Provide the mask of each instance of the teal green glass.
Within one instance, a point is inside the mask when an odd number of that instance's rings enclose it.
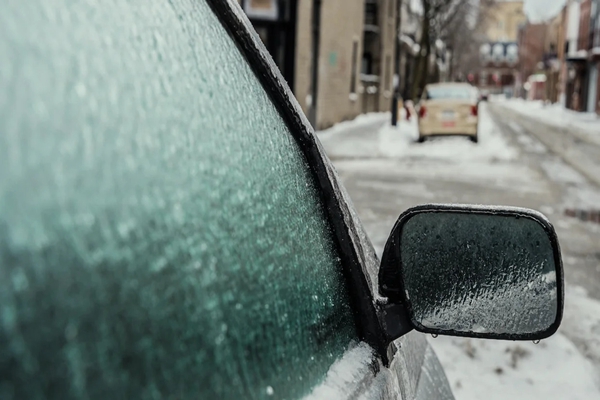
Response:
[[[292,135],[231,38],[204,1],[76,3],[65,0],[4,1],[0,7],[0,153],[0,399],[209,399],[300,398],[323,380],[330,366],[357,336],[341,264],[320,197],[308,165]]]

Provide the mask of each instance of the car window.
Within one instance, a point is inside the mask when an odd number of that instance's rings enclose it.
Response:
[[[29,13],[0,15],[1,37],[12,44],[0,47],[0,58],[8,61],[7,74],[0,74],[0,87],[11,93],[0,105],[0,303],[2,312],[0,319],[0,394],[3,399],[104,399],[108,398],[181,399],[299,398],[324,379],[329,367],[357,337],[341,263],[317,185],[296,141],[239,51],[204,0],[190,2],[156,2],[147,7],[114,5],[86,10],[86,3],[71,7],[56,0],[53,11],[62,18],[49,20],[44,7],[29,7]],[[18,30],[19,22],[29,21],[31,29]]]
[[[456,99],[470,99],[473,97],[473,93],[469,87],[459,87],[442,86],[438,87],[431,87],[427,88],[426,93],[426,98],[429,100]]]

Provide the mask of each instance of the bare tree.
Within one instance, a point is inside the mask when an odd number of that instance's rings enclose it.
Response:
[[[469,73],[477,71],[481,68],[481,60],[479,50],[481,46],[487,39],[484,32],[489,21],[496,3],[495,0],[479,0],[477,7],[469,7],[463,15],[456,19],[455,23],[447,30],[446,42],[452,47],[451,74],[455,79],[459,77],[465,78]]]
[[[411,96],[415,100],[424,87],[433,78],[430,74],[430,60],[433,49],[437,40],[441,40],[451,49],[452,57],[450,64],[450,74],[451,78],[460,73],[464,73],[465,67],[474,68],[478,62],[478,51],[481,40],[478,34],[483,23],[484,17],[490,13],[481,11],[493,6],[494,0],[421,0],[422,8],[422,18],[420,42],[420,52],[414,62],[415,79],[413,80]]]

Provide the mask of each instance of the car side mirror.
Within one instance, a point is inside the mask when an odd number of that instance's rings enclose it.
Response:
[[[477,206],[425,205],[410,209],[401,215],[392,231],[385,248],[379,274],[379,290],[381,295],[388,298],[384,319],[388,336],[400,336],[412,329],[432,334],[515,340],[538,340],[551,336],[560,326],[563,308],[563,269],[557,236],[550,222],[540,213],[528,209]]]

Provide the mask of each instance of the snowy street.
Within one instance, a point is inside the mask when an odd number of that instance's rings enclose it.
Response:
[[[566,286],[565,315],[559,333],[541,343],[488,341],[443,337],[429,339],[443,364],[457,400],[518,398],[523,399],[558,398],[581,399],[600,398],[600,223],[587,221],[591,211],[600,209],[600,186],[588,172],[600,167],[600,159],[593,156],[600,148],[593,145],[598,138],[583,129],[577,131],[578,136],[589,135],[589,144],[576,138],[571,140],[579,146],[574,150],[564,144],[570,137],[545,135],[549,127],[535,122],[535,108],[530,108],[531,115],[524,114],[522,105],[510,102],[492,103],[480,106],[479,144],[474,144],[464,137],[433,138],[422,144],[416,143],[417,131],[416,122],[403,120],[398,128],[390,127],[388,113],[364,115],[353,121],[342,123],[318,134],[351,197],[379,255],[397,217],[407,208],[422,203],[463,203],[509,205],[536,209],[544,213],[555,225],[562,247]],[[551,140],[563,140],[558,145]]]

